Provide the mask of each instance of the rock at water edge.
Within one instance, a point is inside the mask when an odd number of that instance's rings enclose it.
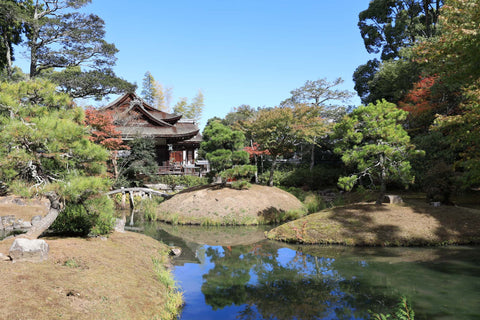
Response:
[[[174,246],[170,247],[170,252],[168,253],[172,256],[180,256],[182,252],[182,251],[181,247],[172,247]]]
[[[38,262],[42,262],[48,258],[49,245],[43,240],[39,239],[33,239],[33,240],[22,238],[15,239],[15,240],[10,248],[9,254],[13,262],[21,261]]]
[[[121,232],[121,233],[125,232],[125,222],[127,222],[123,219],[119,219],[117,218],[115,222],[114,229],[117,232]]]

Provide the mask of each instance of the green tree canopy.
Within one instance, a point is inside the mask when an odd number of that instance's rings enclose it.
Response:
[[[12,192],[26,196],[37,194],[48,194],[52,202],[52,209],[37,229],[32,229],[37,237],[55,221],[59,212],[58,198],[69,206],[83,207],[88,218],[85,222],[85,232],[105,233],[110,231],[113,225],[112,206],[91,207],[87,205],[110,187],[110,181],[105,178],[106,162],[109,152],[101,146],[89,141],[88,129],[84,124],[84,111],[72,103],[69,96],[56,91],[56,85],[45,80],[38,79],[34,81],[12,83],[0,82],[0,184],[6,185]],[[102,202],[106,203],[111,201],[103,198]],[[64,228],[58,225],[59,230]]]
[[[174,112],[183,115],[185,119],[191,119],[196,121],[197,123],[200,122],[205,104],[204,103],[204,97],[203,92],[199,90],[196,96],[193,98],[191,103],[188,103],[188,99],[184,97],[179,100],[175,105],[173,109]]]
[[[359,66],[352,75],[355,83],[355,89],[364,104],[373,103],[378,100],[383,99],[396,103],[412,88],[412,84],[417,81],[421,71],[405,49],[410,48],[421,39],[435,37],[438,33],[438,20],[444,0],[374,0],[369,2],[369,7],[360,13],[358,25],[366,48],[369,53],[381,53],[381,62],[376,59],[369,60],[366,64]]]
[[[129,148],[130,148],[128,156],[120,159],[119,164],[120,170],[119,174],[121,178],[116,181],[119,187],[126,183],[132,186],[138,187],[144,185],[144,178],[155,179],[159,170],[155,152],[155,143],[153,139],[147,138],[136,138],[128,143]],[[122,177],[127,181],[122,181]]]
[[[330,127],[330,123],[339,119],[346,111],[345,105],[353,95],[349,90],[341,90],[337,87],[344,82],[340,77],[330,82],[326,78],[313,81],[306,81],[303,86],[291,91],[291,97],[282,102],[282,106],[286,106],[293,107],[296,119],[299,137],[302,142],[310,145],[310,170],[313,170],[315,162],[315,147],[320,145],[321,140],[320,137],[326,134]]]
[[[454,88],[465,87],[470,86],[480,79],[480,55],[478,54],[480,43],[479,35],[480,21],[480,4],[474,0],[448,0],[441,11],[440,23],[441,33],[438,37],[432,38],[419,43],[415,48],[418,61],[424,64],[430,74],[438,74],[442,80]]]
[[[248,153],[242,150],[245,142],[245,136],[241,131],[233,130],[229,127],[222,124],[221,120],[214,119],[210,119],[207,124],[202,134],[203,136],[203,141],[200,146],[199,155],[207,159],[210,163],[213,174],[220,174],[221,172],[231,168],[234,166],[242,166],[248,163],[249,157]],[[256,172],[250,168],[244,172],[246,173],[244,177],[250,176],[251,171]],[[240,174],[241,170],[237,170],[236,172],[239,177],[243,175]],[[235,173],[233,172],[229,172],[229,176]]]
[[[210,120],[207,124],[202,134],[203,138],[203,142],[201,144],[199,152],[200,156],[205,157],[207,153],[209,153],[221,149],[227,150],[234,151],[241,149],[244,145],[245,137],[242,132],[237,130],[233,130],[221,123],[221,120]]]
[[[437,117],[432,129],[440,132],[450,144],[450,148],[458,152],[455,164],[456,171],[462,175],[464,187],[476,186],[480,185],[480,57],[478,53],[480,45],[479,31],[480,21],[480,4],[474,0],[447,0],[441,11],[440,24],[441,34],[436,38],[428,39],[418,44],[414,49],[418,60],[429,73],[438,75],[438,79],[432,89],[438,96],[440,92],[443,96],[453,92],[457,98],[456,105],[448,105],[448,110]]]
[[[368,94],[361,100],[365,103],[373,103],[379,100],[383,99],[396,104],[406,95],[413,86],[413,85],[419,78],[421,70],[416,62],[412,61],[409,50],[406,49],[401,52],[405,55],[396,60],[390,60],[381,62],[377,69],[370,79],[367,80]]]
[[[61,71],[44,74],[44,77],[59,85],[58,86],[59,90],[68,94],[73,98],[93,98],[97,100],[102,100],[106,95],[113,94],[121,94],[127,92],[134,92],[136,88],[136,85],[116,76],[111,68],[107,68],[100,70],[92,70],[84,71],[79,67],[68,67]]]
[[[273,176],[277,161],[280,156],[285,155],[294,151],[297,144],[300,140],[299,132],[300,128],[298,124],[294,108],[286,107],[274,107],[276,108],[260,109],[254,119],[249,122],[248,126],[254,141],[257,142],[262,150],[267,150],[271,156],[273,161],[270,171],[270,175],[268,185],[273,187]]]
[[[379,192],[376,204],[381,204],[385,195],[387,182],[398,181],[407,184],[413,181],[409,159],[414,151],[414,146],[410,142],[410,138],[400,123],[406,119],[407,112],[396,108],[394,104],[382,100],[374,104],[359,107],[335,126],[334,131],[334,139],[337,139],[335,152],[342,155],[342,160],[348,165],[354,165],[358,171],[351,175],[339,178],[339,186],[350,191],[357,182],[366,178],[374,185],[379,186]]]
[[[82,109],[74,106],[66,94],[56,93],[54,84],[43,80],[27,82],[21,82],[13,84],[1,83],[0,108],[0,179],[9,184],[16,180],[21,180],[27,183],[32,183],[40,190],[49,185],[67,186],[70,180],[81,176],[94,177],[104,173],[106,168],[105,163],[108,157],[108,152],[104,148],[93,143],[88,138],[87,129],[84,125],[84,113]]]
[[[399,49],[412,45],[420,37],[430,37],[436,34],[436,27],[440,8],[443,4],[443,0],[374,0],[369,2],[369,7],[360,13],[358,25],[366,48],[369,53],[377,53],[381,52],[381,59],[386,60],[399,57]]]
[[[105,33],[104,21],[96,15],[83,13],[79,11],[92,0],[19,1],[2,0],[0,8],[0,14],[2,18],[0,24],[0,66],[6,64],[8,76],[11,76],[11,62],[13,58],[12,44],[19,44],[23,36],[30,62],[29,74],[30,78],[41,77],[47,78],[56,83],[61,91],[69,93],[73,98],[89,98],[93,97],[100,99],[107,94],[113,93],[118,94],[127,91],[134,91],[136,86],[116,76],[112,69],[116,60],[115,55],[118,51],[113,44],[104,41]]]

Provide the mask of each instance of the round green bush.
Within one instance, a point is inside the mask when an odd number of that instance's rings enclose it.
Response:
[[[61,211],[59,215],[52,225],[50,229],[58,233],[82,236],[91,235],[95,236],[108,234],[113,230],[115,218],[114,217],[114,205],[112,200],[106,196],[91,198],[82,203],[68,203],[65,208]]]

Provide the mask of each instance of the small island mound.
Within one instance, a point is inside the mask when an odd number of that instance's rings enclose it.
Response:
[[[224,225],[253,225],[274,223],[298,217],[305,213],[302,203],[293,195],[275,187],[267,187],[253,184],[248,190],[238,190],[227,187],[214,186],[198,190],[183,192],[160,204],[157,210],[157,219],[163,221],[176,224]]]
[[[419,246],[480,243],[480,210],[461,207],[449,206],[434,207],[419,201],[417,202],[407,202],[401,205],[395,204],[388,204],[376,205],[372,203],[360,203],[328,209],[319,212],[282,225],[268,232],[267,238],[286,242],[310,244],[338,244],[356,246]]]

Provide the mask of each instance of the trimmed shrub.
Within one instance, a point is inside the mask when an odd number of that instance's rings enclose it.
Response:
[[[274,186],[284,186],[284,181],[287,176],[292,172],[290,171],[285,171],[275,170],[274,173],[273,178],[273,182]],[[265,185],[267,185],[269,179],[270,173],[271,172],[266,171],[260,175],[259,176],[259,183]]]
[[[102,197],[93,198],[86,200],[83,204],[75,203],[69,203],[61,212],[50,228],[52,230],[59,233],[72,235],[85,236],[89,234],[94,236],[108,234],[113,230],[114,222],[114,206],[113,201],[106,196],[100,196]]]
[[[85,236],[89,233],[92,226],[91,220],[84,206],[80,204],[68,204],[60,213],[50,228],[52,230],[55,232],[76,235]]]
[[[204,185],[208,184],[208,179],[204,177],[193,176],[185,175],[164,175],[159,177],[158,182],[164,184],[168,185],[171,190],[174,190],[176,186],[184,186],[188,188],[198,186]]]
[[[239,190],[249,189],[251,186],[251,185],[248,181],[242,180],[238,180],[240,181],[235,181],[231,183],[231,187],[234,189]]]

